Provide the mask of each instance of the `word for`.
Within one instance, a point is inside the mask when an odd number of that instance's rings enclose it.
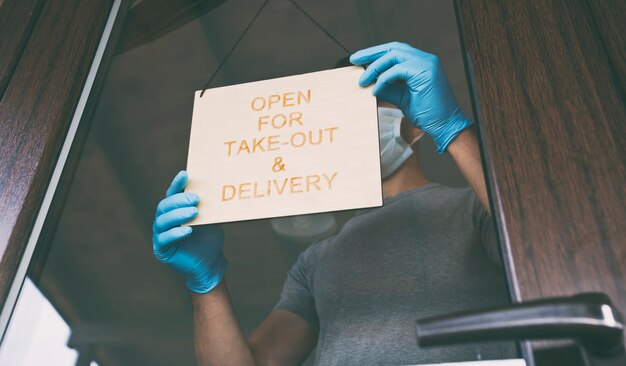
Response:
[[[272,116],[271,120],[269,116],[258,116],[257,130],[261,131],[262,127],[266,125],[270,125],[275,129],[280,129],[288,125],[288,127],[293,127],[294,123],[296,123],[300,126],[304,126],[301,120],[302,116],[302,112],[291,112],[288,117],[281,113]]]
[[[222,185],[221,196],[222,201],[240,200],[256,198],[261,198],[273,196],[280,196],[284,194],[295,194],[316,191],[331,190],[334,179],[338,176],[336,171],[331,174],[318,174],[303,176],[297,176],[280,179],[273,179],[261,182],[247,182],[234,185]]]
[[[310,130],[306,132],[296,132],[292,134],[285,140],[281,140],[281,135],[275,135],[256,137],[250,139],[232,140],[224,142],[229,157],[233,155],[239,155],[243,153],[248,154],[253,154],[259,152],[275,151],[280,150],[282,146],[290,146],[295,148],[299,148],[307,145],[319,145],[323,143],[334,143],[334,134],[338,127],[331,127],[315,130]]]
[[[289,107],[299,105],[305,102],[310,104],[311,98],[311,90],[307,89],[306,93],[301,91],[293,92],[287,92],[280,94],[272,94],[267,97],[255,97],[251,102],[251,108],[255,111],[260,111],[265,109],[270,110],[274,106]]]

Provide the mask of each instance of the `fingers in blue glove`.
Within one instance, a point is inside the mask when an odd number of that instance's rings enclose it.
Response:
[[[397,84],[381,84],[382,87],[377,88],[375,92],[372,89],[372,94],[378,98],[392,104],[397,106],[401,106],[403,101],[404,94],[403,94],[405,86]]]
[[[185,227],[178,226],[159,234],[156,234],[154,238],[155,249],[160,252],[165,251],[167,246],[172,243],[184,238],[188,236],[193,232],[192,228],[187,226]]]
[[[357,52],[350,57],[350,61],[357,65],[370,64],[362,75],[359,84],[365,86],[375,82],[372,93],[380,99],[387,101],[399,107],[409,122],[431,135],[436,144],[438,153],[444,152],[452,140],[464,129],[472,125],[471,121],[464,116],[453,94],[445,74],[437,57],[427,53],[401,42],[393,42],[371,47]]]
[[[171,196],[177,193],[183,192],[188,180],[188,175],[186,171],[180,171],[174,178],[168,189],[167,188],[166,197],[167,197]]]
[[[196,206],[199,201],[198,195],[190,192],[183,192],[188,182],[188,176],[186,171],[181,171],[175,177],[166,192],[166,197],[157,205],[156,216],[153,226],[153,254],[159,260],[185,275],[187,279],[187,285],[190,290],[200,293],[208,292],[216,286],[222,279],[227,266],[227,262],[221,251],[224,239],[223,229],[218,225],[206,225],[193,228],[181,225],[196,217],[198,213]]]
[[[398,81],[404,80],[405,81],[411,76],[410,72],[410,68],[405,64],[396,64],[396,65],[383,72],[378,78],[372,90],[372,95],[378,96],[383,89],[388,87]]]
[[[367,48],[356,52],[350,56],[350,62],[356,65],[361,65],[370,64],[383,55],[392,50],[403,50],[407,51],[414,50],[414,48],[406,43],[398,42],[391,42],[389,43],[383,44]]]
[[[154,232],[158,234],[180,225],[191,220],[192,219],[197,216],[199,210],[195,207],[184,207],[182,208],[178,208],[160,215],[155,219],[153,228]]]
[[[406,60],[406,56],[400,51],[393,50],[384,54],[370,64],[360,77],[359,82],[359,86],[364,87],[375,81],[382,73],[386,71],[393,66],[402,62]]]
[[[166,198],[159,202],[157,209],[156,215],[158,216],[165,213],[178,208],[197,206],[200,197],[196,194],[191,192],[186,193],[177,193]]]

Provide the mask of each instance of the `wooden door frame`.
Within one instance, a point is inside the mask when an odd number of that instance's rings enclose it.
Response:
[[[63,0],[51,2],[40,0],[5,0],[0,10],[0,19],[11,19],[14,28],[0,34],[0,44],[12,53],[0,57],[0,122],[0,188],[0,248],[0,340],[4,332],[31,259],[36,250],[38,241],[47,236],[42,230],[48,217],[59,217],[48,211],[51,206],[60,208],[64,205],[51,202],[65,202],[65,195],[89,126],[89,113],[97,100],[99,87],[103,81],[112,52],[106,48],[108,41],[119,34],[121,25],[114,22],[125,8],[121,0]],[[56,225],[45,225],[51,229]],[[5,24],[0,22],[1,31]]]
[[[543,1],[456,0],[457,16],[479,132],[492,209],[497,224],[512,301],[517,302],[589,292],[605,292],[623,313],[626,309],[626,214],[626,144],[622,141],[626,135],[625,84],[626,46],[623,29],[623,21],[626,11],[624,3],[601,0]],[[533,353],[545,347],[545,343],[523,342],[523,354],[529,365],[533,365]]]
[[[494,215],[497,222],[513,301],[520,301],[592,290],[607,292],[623,310],[626,298],[617,281],[625,273],[614,269],[616,263],[626,267],[623,260],[605,264],[609,271],[597,271],[587,266],[571,267],[571,250],[541,255],[544,243],[558,240],[584,253],[611,251],[611,238],[626,237],[626,229],[612,227],[604,216],[608,211],[623,221],[625,216],[623,196],[612,197],[616,180],[623,179],[624,145],[614,136],[624,132],[625,48],[619,20],[624,18],[623,5],[604,0],[540,1],[455,0],[464,53],[483,149],[483,156]],[[63,167],[63,146],[72,132],[72,122],[112,5],[114,1],[61,0],[53,2],[38,0],[5,0],[0,15],[0,45],[7,51],[0,54],[0,140],[9,142],[0,144],[0,221],[0,304],[8,304],[15,299],[7,300],[30,238],[36,237],[59,179],[58,166]],[[554,219],[554,211],[536,204],[541,201],[552,202],[578,191],[581,187],[588,192],[601,192],[594,196],[595,211],[584,217],[594,223],[594,234],[601,234],[601,240],[583,247],[562,240],[585,242],[596,237],[581,230],[570,236],[571,223]],[[584,149],[576,144],[566,144],[556,153],[545,146],[553,139],[573,138],[554,132],[571,125],[579,129],[586,126],[594,130],[594,141],[582,141]],[[562,181],[555,179],[573,172],[567,157],[575,157],[582,165],[597,161],[601,169],[593,172],[606,172],[606,167],[614,167],[608,174],[583,181]],[[538,189],[521,202],[518,193],[525,191],[510,178],[528,176],[549,189]],[[529,151],[534,154],[549,151],[551,165],[529,166],[513,159]],[[561,265],[551,280],[544,274],[547,263]],[[597,280],[572,283],[567,279],[581,279],[580,268],[586,269],[583,275]],[[512,133],[523,136],[524,144],[508,143]],[[41,62],[52,62],[43,76],[36,73]],[[573,203],[560,200],[560,209],[577,209]],[[80,130],[73,148],[78,151],[82,145]],[[596,154],[581,155],[581,151],[602,151],[602,159]],[[546,96],[552,98],[554,109],[544,103]],[[560,67],[545,75],[546,65]],[[532,362],[530,347],[524,356]],[[82,31],[67,33],[68,27]],[[71,161],[65,170],[72,172]],[[585,101],[572,106],[572,101]]]

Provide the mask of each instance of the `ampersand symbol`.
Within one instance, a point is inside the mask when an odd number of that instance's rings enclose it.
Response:
[[[282,164],[283,158],[281,157],[276,157],[274,160],[274,165],[272,166],[272,170],[275,172],[285,171],[285,164]]]

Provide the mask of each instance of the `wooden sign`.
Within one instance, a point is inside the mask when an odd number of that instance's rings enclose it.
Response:
[[[199,214],[189,225],[195,225],[304,214],[377,206],[382,205],[382,197],[376,99],[371,94],[370,88],[362,88],[357,85],[363,68],[350,66],[343,68],[205,90],[203,97],[198,90],[195,97],[187,168],[189,179],[186,191],[195,192],[200,196]]]

